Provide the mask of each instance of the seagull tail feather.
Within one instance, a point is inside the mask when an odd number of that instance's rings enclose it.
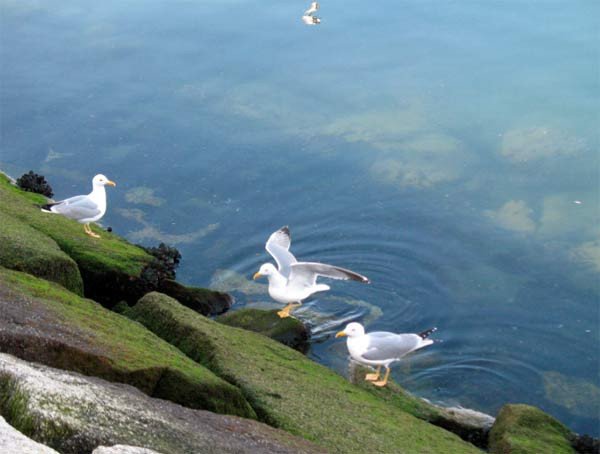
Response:
[[[433,327],[418,334],[419,338],[420,336],[423,340],[430,336],[433,332],[437,331],[437,327]]]
[[[40,208],[42,212],[53,213],[52,208],[54,206],[58,204],[56,203],[48,203],[50,204],[41,205]]]

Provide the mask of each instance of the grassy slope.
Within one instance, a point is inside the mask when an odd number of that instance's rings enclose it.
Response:
[[[76,263],[60,249],[53,239],[0,210],[0,265],[15,270],[27,272],[36,276],[53,281],[78,294],[83,295],[83,282]]]
[[[23,191],[11,184],[9,180],[5,175],[0,173],[0,210],[52,238],[64,252],[76,261],[81,268],[98,271],[109,270],[126,274],[132,276],[139,276],[142,269],[152,258],[142,249],[129,243],[117,236],[99,229],[94,225],[92,229],[103,236],[101,240],[91,238],[85,234],[81,224],[62,216],[41,212],[39,206],[48,202],[42,195]]]
[[[61,336],[57,341],[74,346],[83,353],[71,359],[62,354],[57,361],[61,364],[50,364],[44,360],[52,355],[46,355],[39,360],[50,365],[131,384],[156,397],[161,397],[194,408],[203,408],[218,412],[253,417],[254,413],[238,389],[222,380],[210,371],[191,360],[181,352],[140,325],[127,318],[108,310],[91,300],[82,298],[53,283],[22,273],[0,268],[0,287],[16,296],[29,298],[36,303],[33,307],[42,307],[45,317],[51,316],[49,322],[46,318],[43,326],[35,326],[37,315],[32,313],[30,326],[45,335],[45,325],[51,338],[56,337],[51,330],[58,326],[65,335],[65,340]]]
[[[193,359],[206,365],[222,377],[241,388],[261,419],[269,423],[320,444],[333,452],[432,453],[468,453],[480,451],[451,433],[430,425],[362,390],[328,369],[306,358],[302,354],[260,335],[214,322],[180,305],[173,299],[157,293],[145,295],[127,314],[180,349]]]

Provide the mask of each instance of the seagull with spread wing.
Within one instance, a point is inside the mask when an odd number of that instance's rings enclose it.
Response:
[[[386,386],[390,373],[390,364],[401,359],[408,354],[414,351],[430,345],[435,342],[427,337],[438,329],[432,328],[417,334],[397,334],[389,332],[377,332],[365,333],[364,327],[359,323],[353,322],[348,324],[344,330],[337,333],[335,338],[347,336],[347,347],[352,359],[362,364],[378,367],[374,374],[367,374],[365,380],[370,381],[375,385],[381,387]],[[387,369],[384,378],[380,380],[381,365]]]
[[[308,9],[304,13],[302,17],[302,21],[307,25],[315,25],[321,22],[320,18],[314,15],[318,10],[320,6],[317,1],[312,1]]]
[[[340,267],[314,262],[299,262],[289,250],[291,243],[290,229],[286,226],[271,234],[266,244],[266,250],[277,262],[277,269],[272,263],[266,263],[261,266],[258,272],[254,274],[253,280],[265,275],[270,283],[268,287],[269,295],[276,301],[287,304],[285,308],[277,313],[282,318],[289,317],[292,309],[300,305],[302,301],[314,293],[331,289],[328,285],[316,283],[318,276],[341,280],[352,280],[364,283],[370,283],[369,279],[357,273]]]
[[[106,211],[107,205],[105,185],[115,186],[117,185],[102,174],[97,174],[92,181],[92,192],[87,195],[82,195],[76,196],[57,202],[47,204],[41,207],[43,212],[60,214],[68,218],[75,220],[84,225],[84,230],[87,235],[98,239],[100,236],[92,231],[89,225],[90,222],[95,222],[102,218]]]

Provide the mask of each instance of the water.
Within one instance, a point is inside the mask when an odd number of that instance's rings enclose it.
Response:
[[[136,242],[151,245],[163,240],[178,247],[185,256],[177,276],[189,284],[229,289],[240,305],[271,305],[263,284],[249,278],[268,257],[263,248],[267,235],[284,224],[292,228],[294,254],[301,258],[339,264],[371,277],[371,286],[334,281],[332,290],[309,301],[296,313],[314,328],[311,356],[344,374],[348,365],[345,345],[331,335],[351,320],[364,321],[369,330],[418,331],[437,325],[440,342],[394,368],[394,378],[414,393],[445,404],[459,404],[494,414],[505,401],[535,403],[577,431],[599,435],[600,383],[599,354],[599,296],[600,248],[598,172],[599,121],[598,4],[590,1],[484,2],[382,1],[370,4],[322,0],[320,27],[305,27],[299,17],[309,2],[205,1],[102,2],[6,0],[0,2],[0,92],[1,120],[0,167],[17,176],[32,168],[46,175],[59,198],[87,191],[91,177],[100,170],[119,183],[109,194],[109,210],[102,223]]]

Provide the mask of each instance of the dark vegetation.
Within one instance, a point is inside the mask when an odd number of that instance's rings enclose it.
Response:
[[[46,181],[44,176],[36,174],[31,169],[28,173],[24,174],[16,180],[17,185],[22,189],[26,191],[41,194],[49,198],[53,196],[53,191],[51,187],[47,181]]]

